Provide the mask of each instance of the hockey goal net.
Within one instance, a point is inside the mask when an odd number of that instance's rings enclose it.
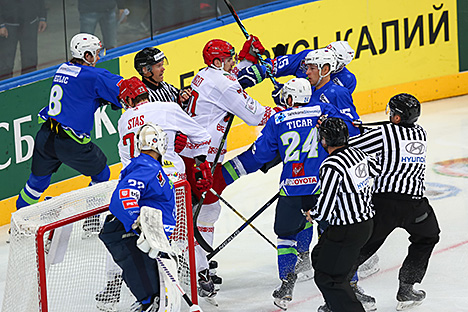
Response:
[[[108,207],[111,196],[117,184],[114,180],[64,194],[17,211],[12,215],[11,224],[10,250],[2,311],[44,311],[56,312],[71,311],[130,311],[130,307],[136,300],[122,281],[118,267],[111,261],[104,244],[100,241],[98,234],[105,218],[109,214]],[[179,258],[178,278],[180,283],[193,302],[197,302],[193,228],[190,185],[183,180],[175,183],[176,195],[177,217],[176,229],[171,237],[171,243]]]

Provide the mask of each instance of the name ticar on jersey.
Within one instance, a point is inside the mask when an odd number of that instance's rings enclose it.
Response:
[[[289,129],[293,129],[301,127],[314,127],[313,120],[309,119],[297,119],[299,120],[295,120],[287,122],[286,123]]]

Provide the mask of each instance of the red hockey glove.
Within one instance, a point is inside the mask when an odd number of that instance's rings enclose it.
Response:
[[[195,167],[195,175],[196,185],[197,189],[201,192],[206,192],[212,187],[213,183],[213,177],[212,177],[210,164],[206,161],[202,163]]]
[[[263,54],[265,51],[265,49],[259,40],[257,36],[250,35],[249,37],[244,44],[242,49],[239,54],[239,59],[240,61],[244,59],[244,58],[249,61],[250,61],[254,64],[258,64],[257,54],[255,53]]]
[[[180,153],[185,147],[187,143],[187,135],[184,134],[180,132],[177,132],[174,143],[174,150],[176,153]]]

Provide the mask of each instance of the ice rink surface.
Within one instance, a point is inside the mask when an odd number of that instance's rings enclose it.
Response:
[[[440,166],[440,162],[468,157],[468,95],[426,103],[422,104],[422,115],[418,123],[424,127],[428,133],[428,146],[426,180],[427,184],[426,194],[435,210],[441,227],[441,240],[436,246],[430,262],[428,271],[422,284],[415,287],[427,291],[427,297],[422,305],[411,310],[417,312],[468,311],[468,166],[466,162],[450,162],[450,168]],[[219,264],[218,273],[224,280],[217,298],[220,307],[215,307],[200,299],[200,305],[205,312],[224,311],[267,312],[282,311],[273,305],[272,292],[279,283],[276,260],[276,250],[248,226],[215,257]],[[380,271],[359,283],[368,293],[376,298],[378,311],[395,311],[398,270],[407,252],[408,236],[403,230],[395,230],[378,252]],[[242,178],[227,188],[222,195],[233,206],[248,219],[252,215],[277,192],[280,169],[278,165],[267,174],[256,173]],[[288,311],[316,311],[318,306],[323,304],[323,299],[313,280],[297,283]],[[244,222],[236,214],[223,205],[221,216],[216,224],[215,239],[216,247]],[[8,226],[2,226],[0,230],[0,306],[3,299],[9,247],[6,243]],[[252,223],[272,241],[277,242],[273,232],[274,203]],[[387,120],[384,112],[361,116],[364,122]],[[242,151],[238,150],[228,153],[227,157],[231,157]],[[317,242],[315,236],[311,246]],[[435,169],[444,173],[437,173]]]

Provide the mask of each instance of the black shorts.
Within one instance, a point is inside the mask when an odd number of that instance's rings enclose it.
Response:
[[[275,214],[274,230],[276,235],[281,237],[294,235],[303,230],[307,222],[305,217],[302,212],[302,210],[306,211],[312,209],[317,203],[319,195],[306,195],[302,196],[279,196]]]
[[[107,158],[98,146],[91,142],[84,144],[80,144],[68,136],[61,136],[51,131],[44,123],[41,129],[37,132],[34,148],[32,163],[32,173],[37,176],[45,176],[56,172],[62,163],[63,163],[86,176],[93,176],[99,174],[106,166]]]

